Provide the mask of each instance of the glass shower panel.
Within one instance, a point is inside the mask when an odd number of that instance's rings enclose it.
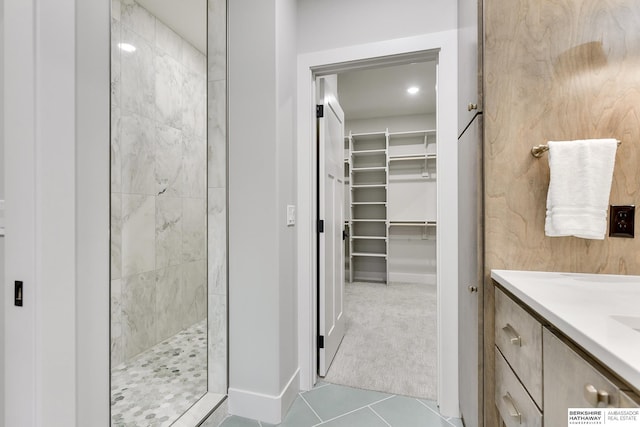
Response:
[[[188,8],[183,1],[112,0],[111,45],[111,392],[112,425],[170,425],[208,391],[208,327],[207,180],[207,0],[190,1]],[[180,25],[181,18],[190,23],[188,31]]]

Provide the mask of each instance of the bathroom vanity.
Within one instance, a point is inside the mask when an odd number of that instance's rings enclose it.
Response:
[[[567,426],[567,408],[619,407],[640,409],[640,276],[629,276],[521,271],[493,270],[491,276],[495,283],[495,402],[501,418],[501,426]]]

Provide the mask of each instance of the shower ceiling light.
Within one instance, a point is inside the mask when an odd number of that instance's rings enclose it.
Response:
[[[409,94],[413,95],[417,94],[420,90],[420,88],[416,86],[412,86],[408,88],[407,91]]]
[[[126,52],[134,52],[136,49],[136,47],[128,43],[118,43],[118,47],[122,50]]]

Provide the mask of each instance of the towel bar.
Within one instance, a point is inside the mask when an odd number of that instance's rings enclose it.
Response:
[[[549,149],[548,145],[539,145],[532,147],[531,152],[532,156],[536,158],[540,158],[545,152],[549,150]],[[617,141],[617,145],[620,146],[621,142],[620,140],[615,140]]]

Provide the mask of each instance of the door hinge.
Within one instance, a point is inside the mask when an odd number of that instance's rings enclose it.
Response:
[[[316,116],[317,118],[321,118],[324,117],[324,110],[323,105],[316,105]]]
[[[319,233],[324,233],[324,220],[318,220],[318,226],[317,224],[318,232]]]
[[[346,229],[344,229],[342,235],[342,239],[345,240],[349,237],[349,231]]]
[[[22,307],[23,305],[23,281],[15,281],[14,284],[14,305],[17,306]]]
[[[324,349],[324,336],[320,335],[319,337],[318,335],[318,348],[320,349]]]

